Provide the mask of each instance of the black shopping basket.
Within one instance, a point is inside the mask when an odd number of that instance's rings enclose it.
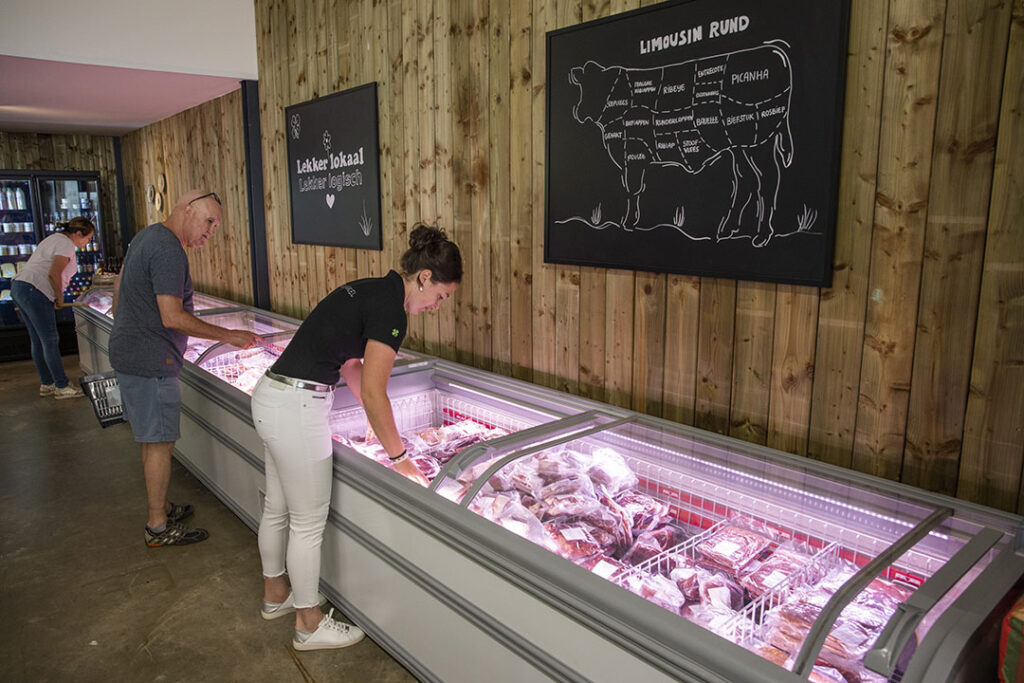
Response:
[[[80,382],[83,391],[90,399],[98,420],[103,428],[124,422],[123,409],[119,384],[113,370],[106,373],[81,377]]]

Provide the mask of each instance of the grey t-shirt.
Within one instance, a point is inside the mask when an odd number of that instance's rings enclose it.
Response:
[[[162,222],[146,227],[132,239],[123,262],[117,309],[109,343],[109,356],[112,367],[119,372],[146,377],[176,377],[180,372],[188,336],[163,327],[155,295],[162,294],[180,297],[185,311],[191,313],[193,309],[193,289],[187,255],[178,238]]]

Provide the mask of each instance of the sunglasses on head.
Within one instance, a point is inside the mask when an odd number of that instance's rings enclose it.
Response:
[[[222,204],[221,200],[215,192],[211,192],[198,197],[187,203],[190,205],[193,203],[211,196],[219,205],[223,205]]]

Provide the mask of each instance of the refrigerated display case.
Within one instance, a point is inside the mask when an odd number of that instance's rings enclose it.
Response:
[[[396,474],[374,443],[366,443],[366,418],[350,391],[336,390],[331,418],[335,479],[322,559],[321,588],[342,611],[421,680],[708,681],[993,681],[999,619],[1023,588],[1022,518],[415,353],[412,361],[395,367],[388,387],[396,422],[414,461],[432,483],[425,489]],[[253,430],[245,388],[236,385],[249,359],[225,344],[212,347],[182,371],[182,433],[174,455],[255,531],[265,489],[262,444]],[[268,346],[285,342],[291,331],[268,332]],[[236,367],[226,374],[202,365],[220,360]]]
[[[111,312],[113,301],[113,284],[95,284],[82,294],[73,310],[76,336],[81,368],[86,375],[99,374],[110,370],[108,346],[113,323],[113,316]],[[232,311],[241,311],[245,308],[242,304],[198,292],[193,295],[194,311],[197,316],[217,315]],[[251,318],[255,313],[244,311]],[[194,357],[198,357],[199,353],[193,353]]]

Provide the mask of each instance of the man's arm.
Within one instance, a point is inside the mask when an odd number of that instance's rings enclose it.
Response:
[[[260,338],[256,334],[243,330],[228,329],[207,323],[187,312],[183,308],[181,298],[170,295],[157,294],[156,297],[163,326],[186,335],[225,342],[240,348],[249,348],[260,343]]]

